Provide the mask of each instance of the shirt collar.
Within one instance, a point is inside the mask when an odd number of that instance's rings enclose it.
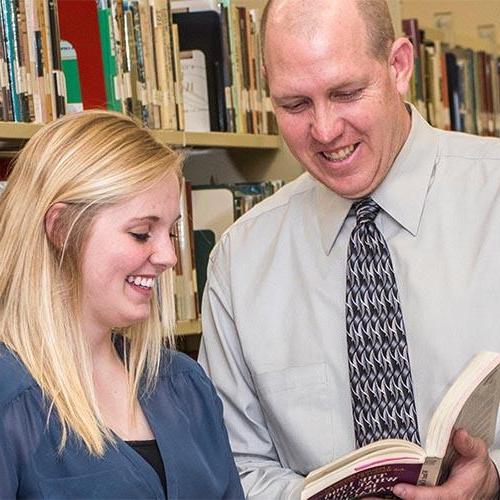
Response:
[[[433,128],[427,123],[414,106],[410,104],[411,116],[411,129],[408,137],[389,172],[383,182],[372,194],[372,198],[379,204],[381,208],[409,232],[415,236],[417,234],[429,185],[431,181],[438,154],[438,136]],[[321,235],[322,244],[325,254],[329,253],[339,233],[352,205],[353,201],[340,197],[318,181],[315,191],[316,212]]]

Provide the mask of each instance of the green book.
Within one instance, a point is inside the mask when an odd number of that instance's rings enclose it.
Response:
[[[67,113],[73,113],[83,111],[83,107],[80,78],[76,51],[71,43],[65,40],[61,40],[61,51],[62,69],[66,80],[67,102]]]
[[[121,103],[117,98],[115,87],[115,81],[117,77],[117,66],[113,40],[113,35],[111,29],[111,13],[110,8],[98,6],[98,17],[101,45],[105,85],[107,106],[107,110],[122,111]]]

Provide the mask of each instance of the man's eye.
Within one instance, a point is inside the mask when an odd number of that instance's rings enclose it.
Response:
[[[357,90],[343,92],[339,92],[334,94],[334,98],[337,100],[342,101],[350,101],[356,99],[361,93],[361,89],[355,89]]]
[[[150,237],[151,236],[150,233],[140,233],[130,232],[129,234],[135,239],[141,242],[143,242],[147,241]]]
[[[282,105],[282,108],[286,111],[290,113],[296,113],[300,112],[305,108],[306,104],[305,102],[297,102],[299,103],[286,104]]]

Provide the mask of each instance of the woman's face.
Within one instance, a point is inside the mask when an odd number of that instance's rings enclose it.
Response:
[[[84,331],[92,337],[107,333],[112,327],[124,327],[145,319],[149,314],[153,287],[158,276],[163,272],[176,264],[176,257],[171,235],[173,227],[179,218],[179,182],[175,176],[168,176],[146,191],[100,211],[93,221],[83,252],[81,268],[82,278],[82,310]]]

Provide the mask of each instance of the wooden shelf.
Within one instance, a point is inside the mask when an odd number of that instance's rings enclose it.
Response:
[[[281,145],[281,140],[279,136],[275,136],[258,134],[242,134],[215,132],[204,133],[161,130],[154,130],[153,133],[158,140],[167,144],[184,146],[207,147],[236,148],[278,149]]]
[[[195,320],[178,321],[177,326],[176,335],[180,336],[195,335],[200,334],[202,330],[201,325],[201,320]]]
[[[276,149],[281,146],[281,140],[279,136],[275,136],[258,134],[241,134],[214,132],[206,133],[163,130],[153,130],[153,134],[158,141],[171,145],[178,146],[209,147],[232,148]],[[41,124],[29,123],[0,122],[0,141],[23,141],[28,139],[43,126]]]
[[[0,121],[0,140],[26,140],[30,138],[34,133],[40,129],[43,125],[36,123],[24,123],[6,122]]]

